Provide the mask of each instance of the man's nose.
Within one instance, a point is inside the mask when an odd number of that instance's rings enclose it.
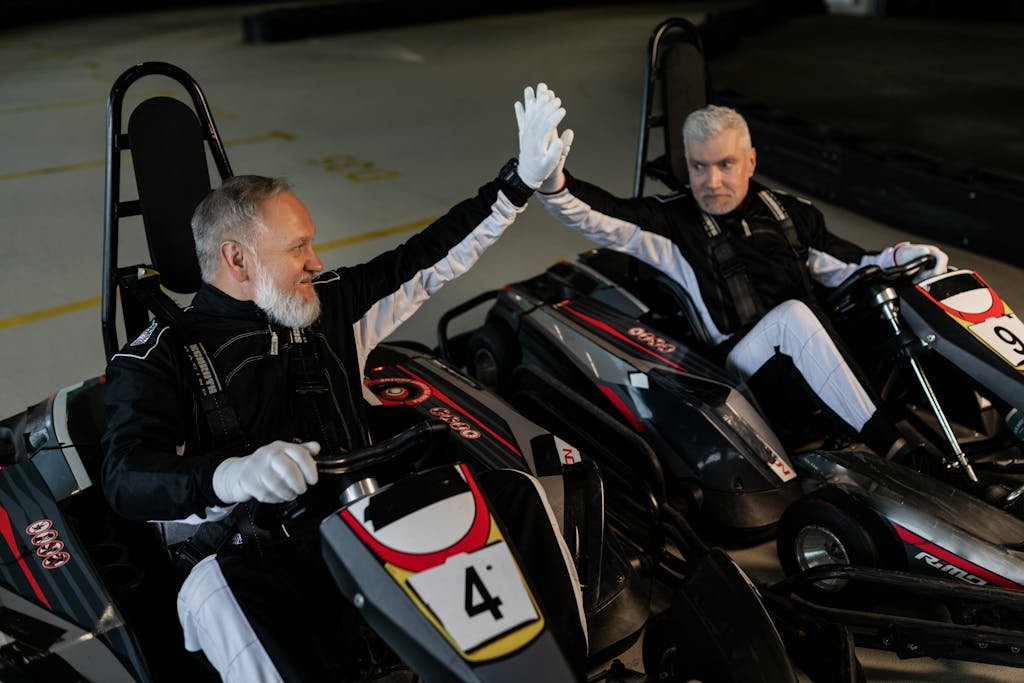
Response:
[[[306,268],[308,271],[317,272],[324,270],[324,265],[314,250],[310,247],[306,264]]]
[[[716,166],[711,166],[708,171],[708,185],[713,188],[721,185],[722,176],[720,171]]]

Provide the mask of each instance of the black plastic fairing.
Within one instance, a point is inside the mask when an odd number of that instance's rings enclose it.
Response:
[[[1024,340],[1021,341],[1020,363],[1015,367],[1000,357],[938,306],[916,287],[904,289],[900,297],[900,311],[905,321],[919,338],[924,340],[933,339],[929,343],[935,352],[947,359],[982,386],[993,392],[1006,403],[1024,411]]]
[[[873,454],[858,450],[816,451],[796,457],[797,464],[808,476],[832,483],[843,484],[851,491],[862,491],[861,496],[881,496],[917,514],[926,515],[958,528],[993,545],[1007,547],[1021,547],[1024,542],[1024,521],[936,478],[883,459]]]

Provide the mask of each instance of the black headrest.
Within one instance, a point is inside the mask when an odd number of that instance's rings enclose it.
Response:
[[[685,164],[682,126],[687,116],[693,111],[707,105],[709,85],[704,57],[696,45],[681,41],[675,41],[663,49],[662,56],[665,127],[665,149],[670,161],[672,173],[682,186],[689,183]]]
[[[198,290],[201,279],[190,223],[195,208],[211,189],[204,140],[199,121],[193,110],[182,101],[167,97],[154,97],[144,101],[133,110],[128,122],[128,134],[140,204],[151,261],[164,287],[178,293],[190,293]]]

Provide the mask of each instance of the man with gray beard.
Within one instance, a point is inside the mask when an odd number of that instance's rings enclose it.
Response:
[[[105,494],[116,512],[136,520],[169,520],[208,529],[243,505],[287,503],[304,494],[318,494],[315,456],[321,451],[339,453],[370,444],[362,391],[363,370],[368,354],[444,284],[465,273],[514,220],[561,156],[561,142],[554,130],[565,113],[554,93],[543,84],[525,89],[523,103],[516,102],[520,150],[491,181],[407,242],[365,263],[327,271],[314,250],[315,226],[306,208],[284,179],[238,175],[210,193],[196,210],[191,224],[204,282],[187,309],[171,324],[158,320],[109,360],[105,398],[108,422],[102,471]],[[204,558],[192,538],[175,547],[189,572],[178,595],[178,609],[187,649],[202,652],[225,681],[325,680],[345,668],[351,635],[341,632],[345,607],[321,559],[314,525],[311,534],[282,540],[288,551],[251,542],[242,529]]]

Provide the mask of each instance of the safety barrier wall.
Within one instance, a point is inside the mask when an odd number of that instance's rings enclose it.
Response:
[[[827,200],[879,221],[922,237],[955,245],[1024,268],[1021,251],[1012,247],[1020,218],[1024,213],[1024,181],[1011,177],[990,173],[976,167],[938,159],[798,119],[768,105],[751,101],[734,91],[714,91],[712,101],[738,109],[747,118],[753,138],[757,141],[759,171],[797,190]]]

